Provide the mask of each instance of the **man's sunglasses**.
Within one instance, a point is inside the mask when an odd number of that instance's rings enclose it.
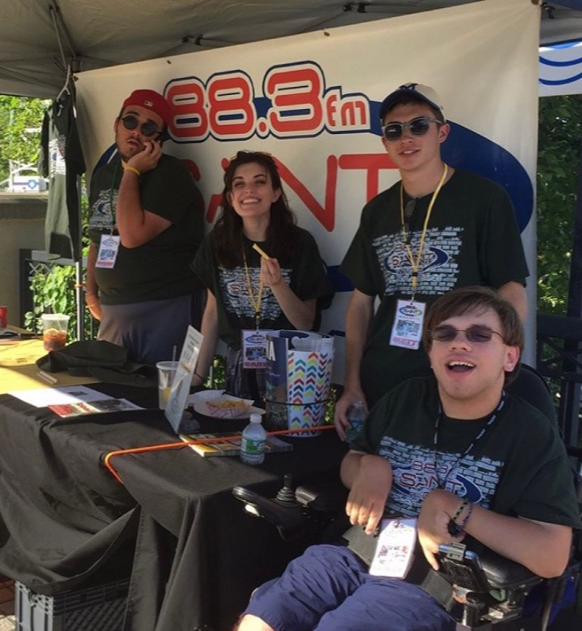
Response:
[[[120,119],[127,130],[133,130],[139,127],[140,131],[142,135],[149,138],[157,134],[158,136],[162,133],[157,127],[155,123],[151,121],[145,121],[140,126],[139,120],[136,116],[132,115],[128,115]]]
[[[494,334],[499,335],[503,341],[503,335],[493,330],[486,326],[480,325],[473,325],[465,330],[461,330],[451,325],[441,325],[428,332],[431,340],[439,342],[451,342],[455,340],[459,333],[464,333],[466,339],[471,343],[485,343],[490,342]]]
[[[425,135],[429,130],[431,123],[437,123],[437,125],[443,124],[436,119],[422,116],[405,123],[397,122],[388,123],[382,127],[382,131],[385,138],[389,141],[395,141],[401,138],[405,130],[409,130],[412,135],[417,136]]]

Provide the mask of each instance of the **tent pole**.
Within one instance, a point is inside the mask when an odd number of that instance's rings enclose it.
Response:
[[[568,291],[567,315],[578,318],[582,317],[582,151],[578,172],[578,180],[576,208],[573,231],[573,237],[572,254],[570,270],[570,277]]]
[[[82,260],[80,260],[75,262],[75,284],[76,288],[75,293],[76,317],[77,317],[76,329],[76,334],[77,340],[82,341],[85,339],[84,323],[84,308],[85,304],[83,286],[83,271]]]
[[[78,223],[78,234],[74,236],[76,238],[78,254],[75,261],[75,281],[76,293],[75,300],[76,304],[77,326],[77,339],[82,342],[85,338],[84,314],[85,308],[85,297],[83,277],[83,262],[82,239],[82,228],[81,205],[80,201],[82,192],[80,178],[76,177],[77,191],[77,209],[80,219]]]
[[[572,252],[568,292],[567,315],[571,317],[580,319],[582,315],[582,153],[578,170],[578,182],[576,207],[574,223]],[[578,445],[580,438],[580,420],[581,384],[576,381],[568,380],[562,386],[562,401],[560,405],[562,413],[561,425],[567,445]],[[576,339],[565,339],[564,344],[565,359],[563,366],[563,372],[579,373],[580,340]]]

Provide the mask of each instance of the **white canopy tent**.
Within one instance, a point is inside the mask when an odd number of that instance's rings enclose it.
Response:
[[[336,0],[321,0],[309,3],[297,0],[238,0],[231,2],[216,0],[23,0],[11,2],[5,0],[0,6],[0,94],[55,98],[64,84],[68,66],[74,73],[145,60],[310,32],[381,19],[488,0],[394,0],[355,2]],[[530,0],[543,6],[540,45],[582,38],[582,0]],[[364,47],[353,54],[366,54]]]
[[[83,76],[83,72],[149,60],[170,64],[175,56],[221,48],[223,54],[228,54],[229,46],[271,40],[306,33],[324,34],[335,27],[362,25],[378,20],[412,14],[429,30],[433,21],[429,11],[478,3],[485,8],[495,0],[393,0],[354,2],[338,0],[319,0],[310,4],[296,0],[128,0],[19,0],[13,3],[4,0],[0,5],[0,93],[55,99],[67,84],[71,74]],[[582,41],[582,0],[521,0],[541,7],[540,47]],[[556,59],[557,52],[548,52],[549,67],[562,69],[562,77],[551,81],[564,81],[564,74],[572,75],[573,62],[580,57],[579,48],[568,50],[566,62]],[[358,39],[350,53],[359,64],[366,64],[370,52],[365,36]],[[436,46],[447,40],[445,35],[436,29],[429,35]],[[461,45],[451,53],[461,59],[466,52]],[[194,60],[192,73],[202,75],[202,68],[198,69]],[[385,59],[386,69],[398,73]],[[475,22],[475,34],[479,33],[480,19]],[[514,80],[510,89],[516,89],[521,82]],[[200,65],[205,64],[205,56],[200,55]],[[269,56],[269,46],[265,44],[265,55]],[[471,37],[473,30],[469,28],[466,36]],[[484,77],[481,83],[489,85]]]

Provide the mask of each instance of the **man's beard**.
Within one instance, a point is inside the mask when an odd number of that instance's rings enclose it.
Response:
[[[126,162],[138,153],[144,150],[144,145],[139,145],[139,143],[132,144],[128,144],[127,141],[125,142],[126,148],[125,152],[122,148],[121,144],[118,140],[116,143],[118,153],[122,160]]]

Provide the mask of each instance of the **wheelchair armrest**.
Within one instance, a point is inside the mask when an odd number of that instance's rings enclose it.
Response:
[[[467,548],[466,544],[455,542],[448,544],[440,544],[437,556],[440,567],[439,571],[454,587],[455,599],[464,602],[462,596],[468,593],[487,595],[494,590],[507,592],[524,591],[543,580],[522,565],[512,561],[486,548],[479,555]]]
[[[488,580],[493,589],[513,589],[520,586],[541,582],[542,579],[533,573],[524,566],[487,549],[480,554],[480,560]]]
[[[337,512],[343,510],[346,504],[348,492],[346,488],[338,481],[328,481],[319,483],[311,483],[297,487],[295,494],[296,499],[301,505],[313,510],[326,513]]]
[[[347,496],[347,491],[337,480],[332,483],[328,481],[311,483],[307,486],[301,486],[294,490],[291,483],[291,476],[286,475],[284,485],[278,492],[276,497],[271,499],[260,495],[251,489],[237,485],[232,490],[233,495],[244,503],[247,511],[256,516],[262,517],[277,527],[279,533],[284,540],[294,539],[303,535],[321,533],[332,523],[339,512],[343,513],[343,509]]]
[[[303,527],[304,520],[299,506],[284,506],[279,504],[274,500],[269,499],[262,496],[248,488],[237,485],[231,490],[234,496],[245,503],[245,507],[247,511],[256,516],[262,517],[277,527],[280,531],[291,532],[299,530]]]

